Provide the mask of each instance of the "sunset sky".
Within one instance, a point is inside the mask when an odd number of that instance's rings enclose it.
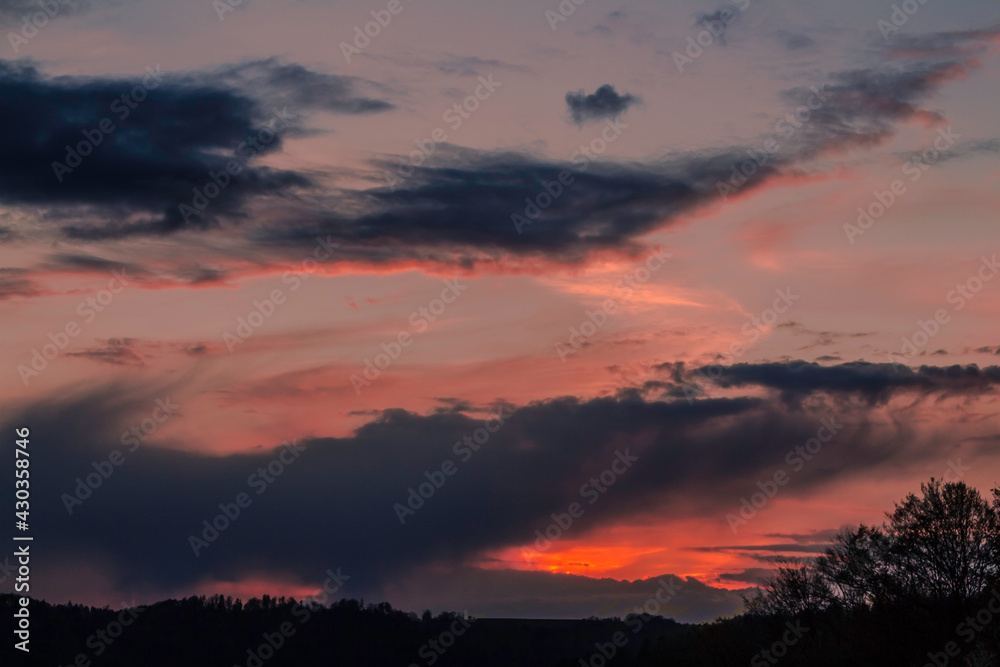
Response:
[[[309,596],[333,570],[348,575],[342,594],[416,611],[454,609],[487,616],[570,617],[620,615],[654,596],[665,577],[685,582],[662,614],[700,622],[741,609],[740,591],[758,583],[777,558],[815,555],[844,526],[874,521],[931,476],[989,489],[1000,481],[999,365],[1000,15],[994,2],[670,2],[383,0],[337,3],[320,0],[0,1],[0,395],[8,462],[16,428],[31,428],[36,597],[104,605],[198,594]],[[220,506],[241,512],[209,540]],[[0,591],[12,591],[12,577],[2,567]]]

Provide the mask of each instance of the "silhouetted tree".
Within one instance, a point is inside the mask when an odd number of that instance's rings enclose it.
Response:
[[[998,529],[998,514],[977,490],[961,482],[943,484],[932,478],[929,484],[921,484],[922,498],[910,493],[889,516],[890,520],[886,528],[897,578],[909,589],[924,597],[957,601],[970,599],[987,589],[997,576],[998,560],[996,548]]]
[[[933,604],[948,602],[951,609],[959,611],[970,601],[985,593],[997,581],[1000,567],[1000,489],[993,489],[994,503],[988,503],[977,490],[960,481],[947,483],[933,479],[921,485],[921,496],[910,494],[889,513],[881,529],[864,525],[842,532],[813,564],[786,563],[747,603],[747,611],[758,614],[796,614],[835,605],[848,609],[917,600]]]
[[[756,594],[745,600],[747,612],[762,615],[784,614],[797,615],[807,612],[817,611],[826,607],[830,600],[829,589],[819,572],[807,564],[797,560],[786,559],[782,561],[775,574]]]
[[[834,542],[816,562],[815,567],[825,587],[828,601],[837,601],[848,609],[875,605],[897,599],[902,592],[895,581],[891,559],[889,538],[877,528],[862,524],[856,529],[846,529],[834,538]]]

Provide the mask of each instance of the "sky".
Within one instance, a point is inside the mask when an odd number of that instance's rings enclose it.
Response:
[[[733,614],[780,559],[815,556],[843,527],[882,522],[886,510],[931,477],[966,482],[986,492],[998,483],[998,265],[1000,17],[993,2],[669,2],[380,0],[338,3],[316,0],[0,1],[0,420],[9,461],[19,429],[30,429],[34,595],[50,601],[117,605],[191,595],[311,595],[333,571],[346,575],[343,594],[415,611],[452,609],[485,616],[570,618],[622,615],[651,601],[668,582],[682,587],[658,612],[691,623]],[[10,561],[1,562],[0,591],[13,590]]]

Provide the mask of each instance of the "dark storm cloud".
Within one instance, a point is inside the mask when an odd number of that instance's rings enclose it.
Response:
[[[324,191],[312,175],[251,167],[195,221],[206,227],[225,219],[245,224],[244,243],[277,256],[297,255],[320,236],[341,244],[336,258],[380,264],[411,260],[472,266],[481,261],[499,262],[513,255],[571,263],[583,261],[594,249],[638,250],[637,239],[702,207],[718,203],[732,177],[754,152],[759,156],[763,139],[750,145],[694,151],[644,163],[621,164],[580,150],[563,162],[519,153],[475,150],[439,145],[431,159],[402,171],[396,159],[377,159],[367,177],[380,185],[366,190]],[[308,108],[371,113],[383,108],[366,96],[347,97],[355,83],[266,60],[203,74],[211,84],[194,89],[191,77],[159,91],[164,108],[139,121],[128,151],[117,132],[113,144],[102,147],[58,188],[47,162],[59,157],[65,143],[79,139],[79,123],[69,121],[63,96],[99,117],[123,85],[42,79],[35,72],[5,69],[0,90],[24,91],[30,104],[20,106],[0,97],[0,112],[32,131],[2,138],[22,160],[5,161],[11,179],[0,181],[0,199],[49,205],[49,217],[71,218],[65,227],[72,236],[97,239],[189,229],[177,211],[178,201],[190,201],[192,188],[206,183],[208,169],[218,170],[245,135],[258,128],[267,106],[238,86],[253,87],[281,100],[297,100]],[[918,118],[940,121],[940,116],[921,107],[945,82],[962,77],[977,65],[972,57],[896,63],[895,68],[854,70],[831,75],[827,83],[788,90],[784,97],[797,107],[810,102],[809,117],[787,137],[777,133],[781,146],[738,187],[740,194],[769,185],[780,176],[800,174],[803,165],[829,152],[877,145],[891,137],[900,123]],[[625,98],[609,87],[609,95],[569,96],[582,120],[622,106]],[[564,170],[574,182],[546,192],[541,183],[556,183]],[[80,92],[87,85],[104,91],[103,104]],[[176,142],[163,128],[180,123],[187,129]],[[604,125],[590,139],[629,129]],[[29,136],[43,136],[49,157],[38,151]],[[989,38],[977,31],[960,38],[974,42]],[[43,106],[57,110],[45,116],[30,115]],[[268,216],[255,217],[254,211],[267,206]]]
[[[283,130],[295,131],[295,123],[276,122],[306,109],[322,109],[347,113],[372,113],[389,107],[386,103],[352,95],[354,83],[270,60],[242,65],[206,74],[171,75],[151,66],[131,79],[66,77],[47,78],[30,66],[0,61],[0,124],[17,130],[0,136],[0,202],[10,205],[28,205],[47,210],[47,219],[61,220],[69,236],[98,239],[119,237],[135,233],[168,233],[187,225],[178,206],[192,203],[193,190],[211,182],[209,172],[224,172],[228,161],[238,157],[244,169],[210,204],[203,215],[193,217],[191,225],[209,225],[219,216],[240,217],[250,199],[264,196],[279,197],[291,189],[312,187],[311,178],[298,173],[255,166],[248,161],[257,154],[281,149]],[[282,112],[256,96],[273,93],[271,101],[300,107]],[[264,136],[269,138],[237,155],[243,141]],[[67,145],[82,154],[78,162],[68,155]],[[53,164],[58,162],[71,170],[66,172]]]
[[[278,452],[269,448],[230,456],[208,456],[187,442],[185,451],[142,445],[69,517],[64,498],[114,450],[127,451],[121,435],[152,415],[159,399],[169,403],[177,388],[119,385],[87,390],[23,408],[6,407],[5,429],[28,425],[36,442],[45,442],[45,473],[33,488],[38,503],[39,539],[47,543],[45,569],[54,570],[85,558],[112,569],[116,586],[169,593],[202,580],[230,581],[262,572],[291,579],[338,565],[353,576],[353,590],[368,594],[405,581],[410,569],[440,563],[462,564],[488,551],[530,545],[552,520],[550,515],[580,501],[586,512],[568,531],[575,540],[598,528],[641,517],[703,518],[721,523],[757,481],[781,464],[787,452],[815,435],[823,417],[842,425],[822,466],[811,466],[798,473],[792,494],[815,492],[833,482],[891,463],[898,471],[940,455],[935,444],[906,432],[871,428],[864,404],[846,408],[836,414],[770,399],[746,398],[661,402],[636,399],[554,399],[504,411],[504,424],[474,453],[454,446],[483,426],[484,417],[451,410],[423,416],[389,409],[348,437],[307,439],[304,451],[259,494],[248,477],[274,460]],[[188,538],[244,491],[253,501],[220,537],[195,558]],[[408,492],[426,481],[450,459],[458,470],[402,525],[394,505],[407,503]],[[637,460],[593,504],[581,489],[626,452]],[[181,398],[172,420],[183,422],[186,406]]]
[[[433,166],[406,167],[405,176],[391,159],[375,163],[384,174],[400,180],[390,186],[347,195],[350,217],[323,211],[344,210],[344,197],[299,214],[296,223],[264,232],[255,238],[276,245],[309,243],[316,235],[327,234],[342,242],[345,256],[376,263],[407,259],[474,265],[479,260],[499,260],[506,254],[525,256],[543,255],[554,261],[578,262],[594,249],[627,248],[642,235],[673,222],[701,206],[720,202],[720,194],[750,154],[744,146],[693,152],[643,164],[616,164],[608,160],[591,161],[581,150],[566,163],[551,162],[520,154],[468,150],[445,146],[433,156]],[[876,146],[891,137],[899,123],[918,117],[940,120],[940,116],[919,106],[948,81],[962,77],[976,65],[973,61],[954,60],[929,63],[913,62],[891,69],[865,69],[833,74],[824,85],[791,89],[784,96],[798,108],[809,102],[809,118],[790,134],[779,133],[780,147],[738,187],[741,193],[769,185],[778,176],[799,173],[800,165],[832,151]],[[532,213],[529,205],[540,195],[549,198],[538,182],[554,182],[563,170],[569,170],[575,181]]]
[[[350,257],[378,263],[407,259],[475,264],[479,260],[501,259],[507,253],[525,256],[542,255],[554,261],[579,262],[592,250],[627,247],[642,235],[717,197],[715,183],[729,174],[733,164],[746,156],[736,152],[687,155],[656,166],[593,163],[581,153],[568,163],[549,162],[518,154],[482,152],[444,147],[438,159],[444,166],[414,168],[410,177],[396,189],[380,188],[357,194],[351,199],[362,212],[348,217],[323,210],[300,211],[297,225],[283,225],[257,234],[257,240],[277,246],[314,242],[316,236],[331,236],[342,244],[341,252]],[[541,194],[552,202],[543,210],[532,210],[526,200],[535,201]],[[551,197],[541,185],[543,181],[562,187],[557,197]],[[567,170],[574,182],[560,186],[558,177]],[[774,168],[768,164],[761,171],[770,174]],[[397,165],[387,162],[382,167],[393,170]]]
[[[591,94],[586,94],[583,90],[567,93],[565,99],[570,115],[574,123],[580,125],[586,122],[614,118],[622,114],[635,104],[641,102],[641,99],[628,93],[619,94],[611,84],[604,84]]]
[[[915,369],[900,365],[862,362],[851,362],[830,366],[801,361],[779,363],[739,364],[712,367],[711,373],[695,371],[693,376],[708,378],[715,384],[724,388],[758,386],[778,390],[787,400],[795,400],[816,393],[840,393],[860,395],[872,403],[883,403],[897,393],[918,393],[967,394],[988,391],[1000,384],[1000,366],[990,366],[980,369],[977,365],[944,367],[924,366]]]

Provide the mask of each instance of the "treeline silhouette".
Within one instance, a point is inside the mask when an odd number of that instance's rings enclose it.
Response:
[[[29,656],[12,649],[14,596],[0,596],[0,624],[8,638],[0,649],[1,665],[190,666],[301,667],[336,665],[396,666],[431,665],[578,667],[777,665],[970,666],[1000,665],[1000,490],[994,488],[992,503],[964,482],[946,483],[932,479],[889,511],[883,525],[846,529],[816,558],[785,561],[746,603],[746,614],[694,626],[650,616],[568,621],[554,620],[468,619],[458,614],[405,613],[387,605],[346,599],[327,606],[267,596],[245,602],[222,596],[170,600],[130,611],[32,602],[32,649]]]
[[[327,606],[304,605],[292,599],[265,597],[244,602],[217,595],[164,601],[131,612],[130,624],[112,639],[109,627],[122,621],[122,611],[73,604],[53,605],[32,601],[32,636],[30,656],[12,650],[12,641],[5,641],[0,654],[0,665],[74,665],[81,654],[96,667],[189,667],[353,665],[404,667],[411,665],[549,666],[578,664],[577,657],[589,657],[597,641],[607,642],[617,631],[627,632],[633,639],[616,653],[631,660],[649,651],[656,638],[669,635],[685,626],[659,617],[646,619],[637,635],[620,619],[549,620],[469,619],[454,613],[416,615],[396,610],[386,603],[370,604],[348,598]],[[9,636],[16,597],[0,595],[0,611]]]

